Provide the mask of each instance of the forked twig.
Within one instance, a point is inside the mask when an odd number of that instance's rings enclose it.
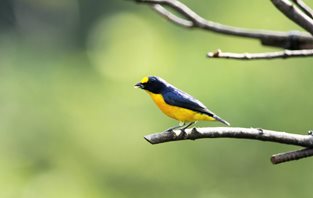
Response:
[[[289,0],[271,0],[274,5],[286,16],[300,26],[309,32],[313,35],[313,19],[308,16],[304,13],[297,7],[292,4]]]
[[[259,39],[262,45],[282,48],[286,51],[277,52],[255,53],[245,53],[241,54],[235,53],[222,53],[210,52],[207,54],[209,58],[222,58],[246,60],[271,59],[278,58],[306,57],[313,55],[311,51],[313,48],[313,36],[307,33],[296,31],[284,32],[265,30],[255,30],[230,26],[207,20],[202,17],[178,0],[135,0],[137,3],[150,4],[155,11],[173,23],[186,28],[197,28],[222,34],[254,39]],[[313,19],[309,16],[310,12],[310,8],[300,0],[294,0],[298,7],[294,6],[287,0],[272,0],[273,4],[289,18],[308,31],[313,35]],[[182,16],[178,16],[164,7],[167,5]],[[288,51],[289,50],[294,50],[294,52]]]
[[[285,49],[313,49],[313,38],[310,34],[303,32],[298,32],[294,31],[288,32],[284,32],[265,30],[256,30],[236,27],[230,26],[207,20],[203,18],[184,4],[177,0],[136,0],[136,2],[146,4],[150,4],[154,10],[167,19],[172,22],[178,25],[188,28],[197,28],[222,34],[235,36],[254,39],[259,39],[263,45],[268,46],[277,47]],[[178,16],[167,10],[164,6],[170,7],[183,16],[184,18]]]
[[[306,15],[313,19],[313,10],[301,0],[292,0]]]

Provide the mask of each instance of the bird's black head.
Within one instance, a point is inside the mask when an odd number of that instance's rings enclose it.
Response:
[[[163,89],[167,87],[167,82],[159,77],[153,76],[147,76],[149,77],[144,77],[140,82],[135,85],[135,87],[137,87],[151,92],[157,94],[162,92]]]

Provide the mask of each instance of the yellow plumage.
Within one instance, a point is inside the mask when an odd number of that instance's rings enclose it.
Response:
[[[160,94],[155,94],[151,92],[147,91],[146,91],[151,97],[156,104],[161,110],[164,113],[168,116],[177,120],[184,122],[192,122],[202,120],[207,121],[211,121],[215,120],[214,118],[209,116],[205,114],[203,114],[187,109],[175,106],[170,105],[165,102],[162,95]]]

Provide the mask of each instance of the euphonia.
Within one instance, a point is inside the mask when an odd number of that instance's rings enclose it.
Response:
[[[230,124],[226,121],[219,117],[211,111],[201,102],[190,95],[180,90],[167,82],[161,78],[156,76],[145,76],[139,83],[135,84],[135,88],[140,88],[146,91],[150,95],[153,100],[163,113],[172,118],[181,121],[179,125],[168,129],[165,131],[171,131],[179,128],[182,130],[184,130],[198,121],[218,121],[224,124],[229,126]]]

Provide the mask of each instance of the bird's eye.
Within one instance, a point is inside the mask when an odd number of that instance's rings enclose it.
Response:
[[[158,80],[154,77],[151,77],[149,80],[150,83],[156,82]]]

